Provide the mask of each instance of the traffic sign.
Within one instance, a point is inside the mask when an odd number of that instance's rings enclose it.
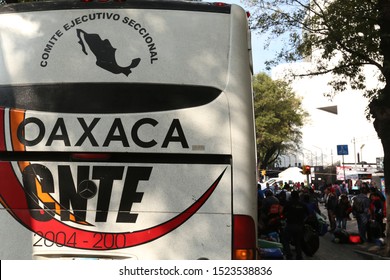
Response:
[[[337,145],[337,154],[340,155],[348,155],[348,145]]]

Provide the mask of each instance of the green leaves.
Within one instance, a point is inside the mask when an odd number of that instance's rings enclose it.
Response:
[[[377,0],[302,0],[253,0],[248,3],[256,9],[252,16],[252,29],[269,34],[268,43],[274,38],[283,35],[288,36],[285,46],[275,55],[275,59],[267,63],[268,69],[282,62],[298,61],[304,58],[308,58],[312,61],[314,66],[310,71],[299,74],[303,76],[312,75],[321,75],[327,73],[332,73],[334,77],[330,84],[336,92],[344,90],[348,86],[354,89],[366,89],[366,83],[364,69],[366,65],[373,65],[379,70],[378,81],[384,81],[383,57],[380,46],[380,32],[379,17],[380,13]],[[380,91],[367,88],[364,95],[373,99]]]
[[[278,154],[283,151],[297,148],[301,140],[301,135],[300,128],[302,127],[307,114],[301,107],[301,101],[289,87],[287,83],[282,81],[274,81],[264,73],[260,73],[253,77],[254,104],[256,127],[258,156],[261,164],[264,168],[275,160]]]

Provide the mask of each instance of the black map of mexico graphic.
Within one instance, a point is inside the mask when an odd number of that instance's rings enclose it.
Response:
[[[82,51],[88,56],[84,42],[88,45],[89,48],[96,57],[96,65],[112,73],[117,74],[123,74],[127,76],[133,72],[130,70],[138,66],[141,60],[140,58],[136,58],[132,60],[129,66],[123,67],[118,64],[115,57],[116,48],[113,47],[108,39],[102,40],[99,35],[94,33],[90,34],[81,29],[77,29],[77,36],[79,39],[79,43],[82,47]]]

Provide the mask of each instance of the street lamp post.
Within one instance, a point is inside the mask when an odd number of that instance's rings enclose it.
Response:
[[[302,151],[298,151],[302,156],[302,165],[305,165],[305,155]]]
[[[313,147],[319,149],[321,152],[321,165],[324,166],[323,153],[323,152],[322,148],[318,147],[313,145]]]
[[[294,161],[294,166],[298,166],[297,157],[297,155],[292,153],[291,154],[293,157],[294,155],[295,163]]]
[[[288,158],[290,160],[286,155],[279,155],[279,157],[282,161],[283,159],[283,167],[287,167],[287,160],[286,159]]]
[[[360,162],[363,162],[362,151],[363,147],[364,149],[365,144],[362,144],[360,148]]]
[[[313,167],[313,154],[311,150],[307,149],[302,147],[302,149],[307,151],[310,152],[311,157],[310,162],[311,160],[311,164]]]
[[[331,149],[331,166],[333,166],[333,149]]]

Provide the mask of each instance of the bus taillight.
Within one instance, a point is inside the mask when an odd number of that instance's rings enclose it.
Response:
[[[244,215],[234,215],[233,222],[233,259],[238,260],[251,260],[256,259],[256,232],[255,223],[252,217]]]

